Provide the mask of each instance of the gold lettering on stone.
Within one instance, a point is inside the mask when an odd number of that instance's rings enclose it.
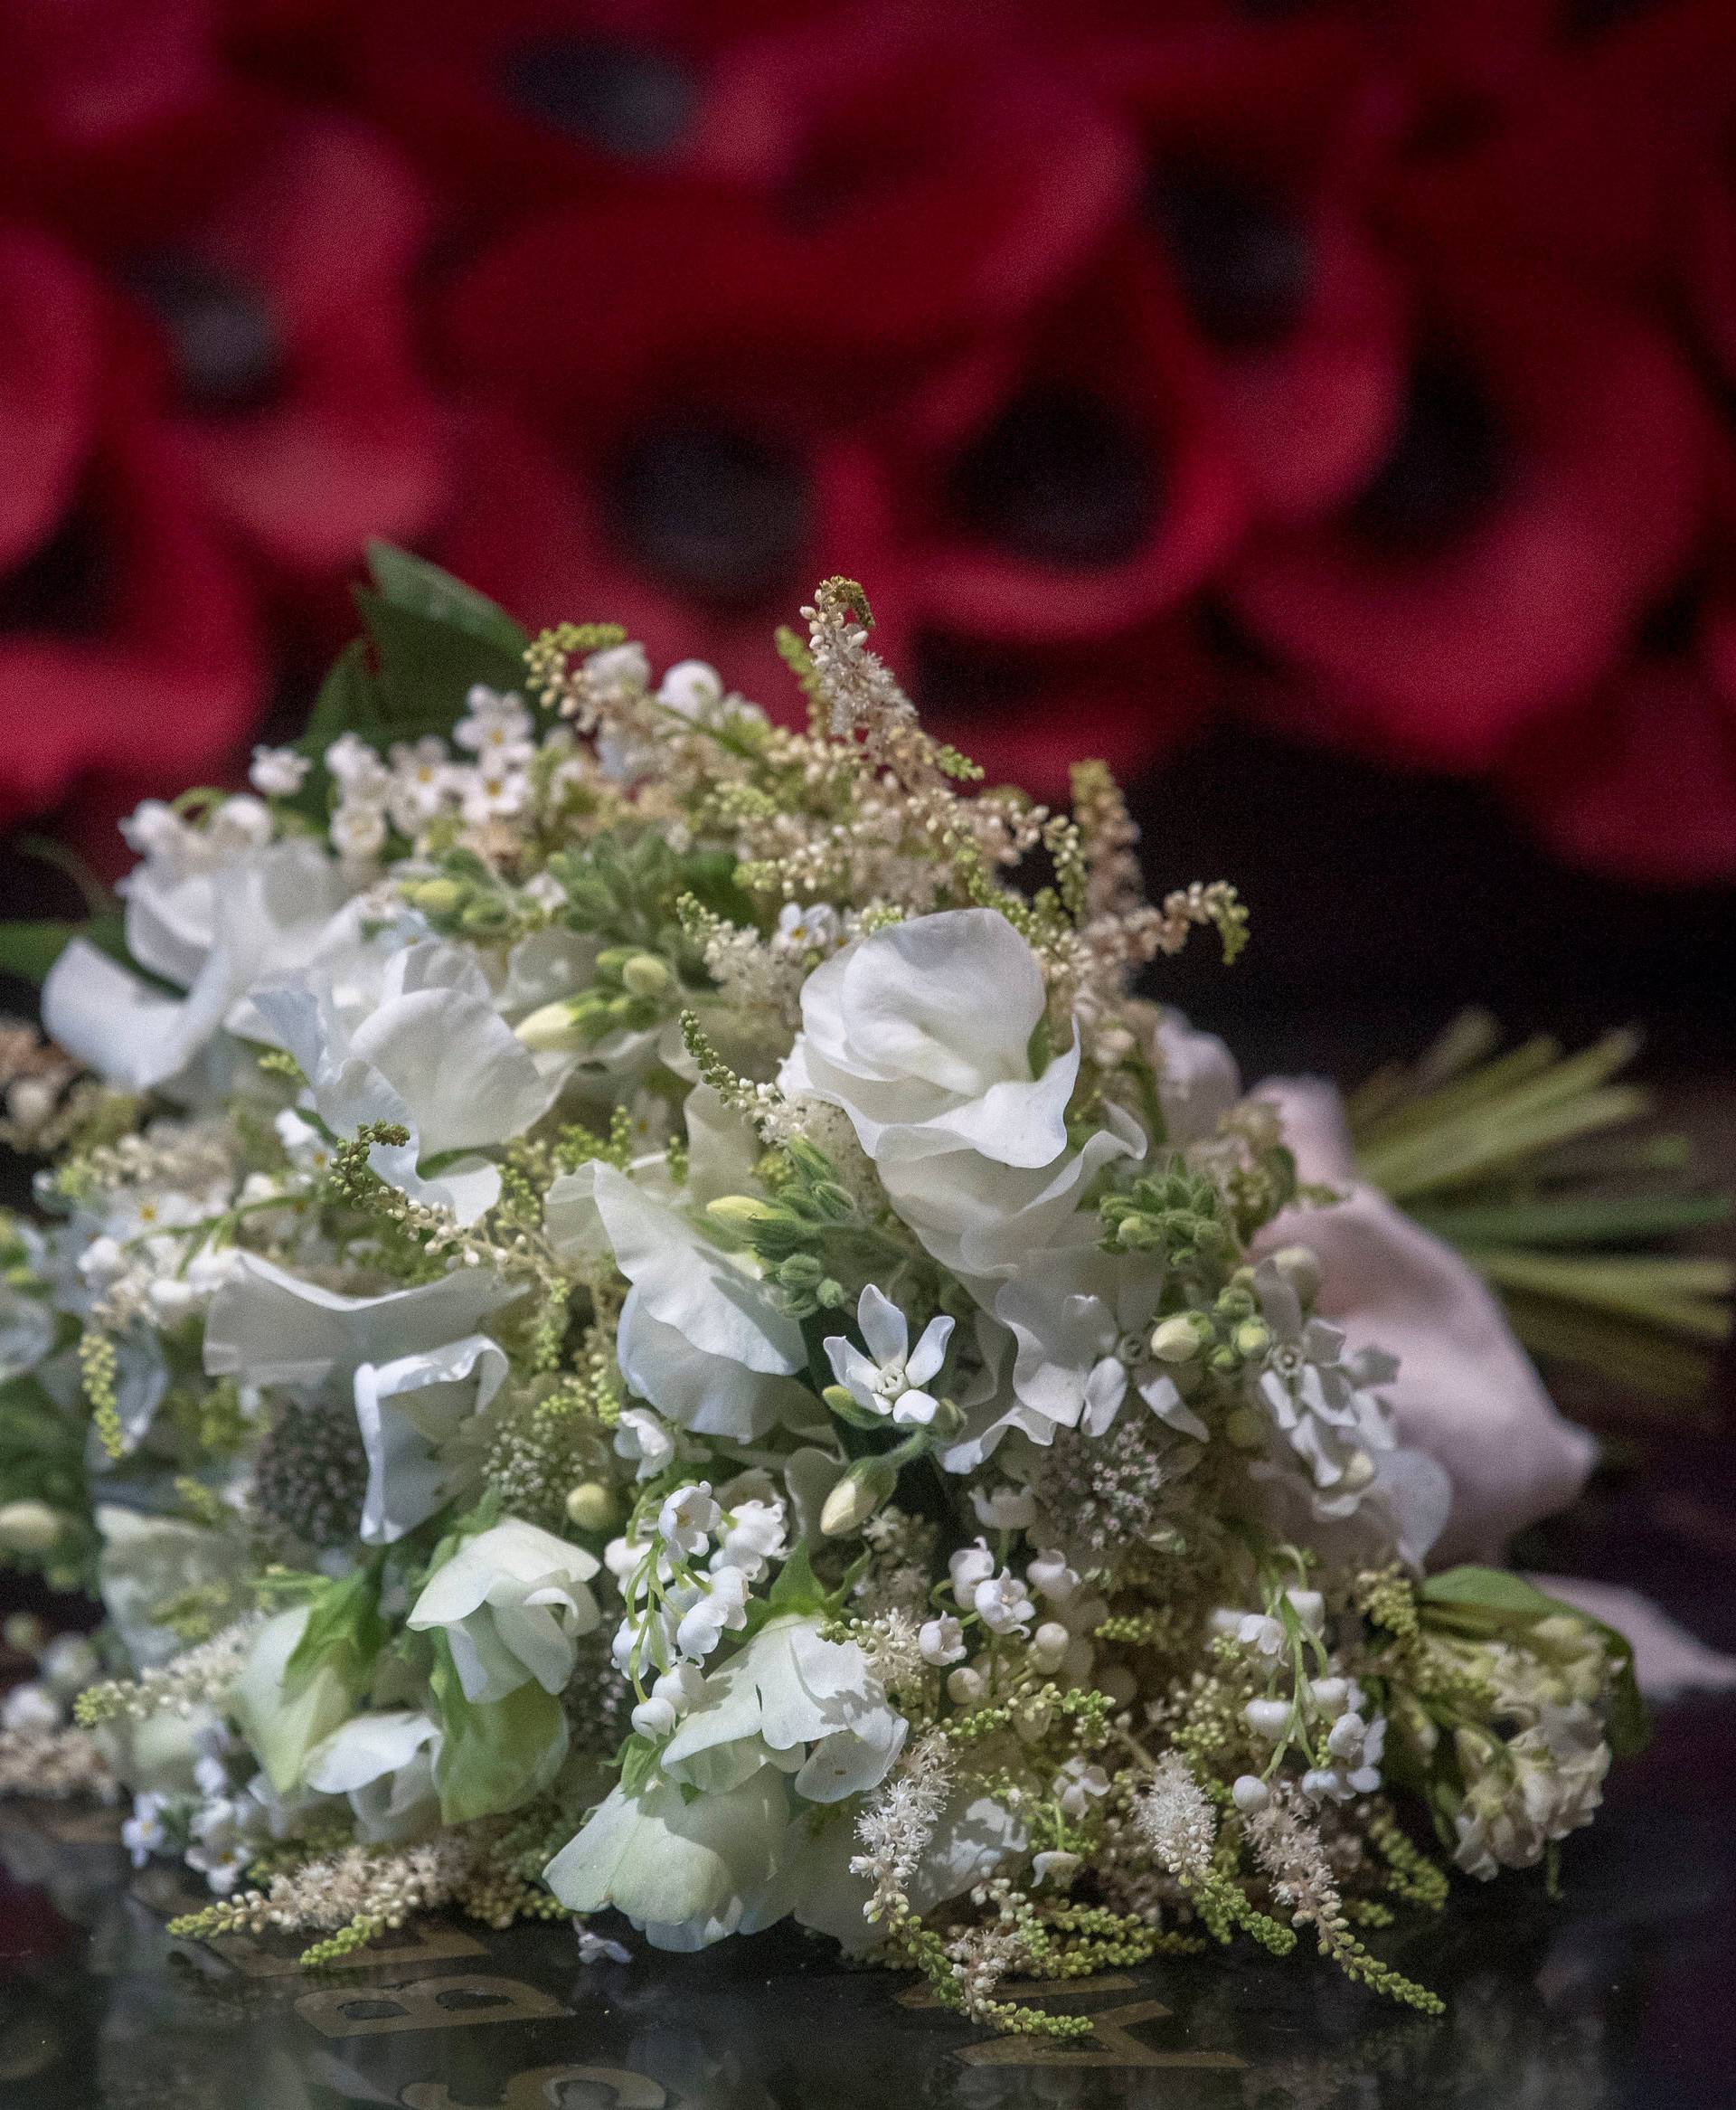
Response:
[[[550,1995],[520,1981],[474,1974],[419,1979],[389,1985],[326,1989],[297,1998],[294,2011],[305,2021],[327,2038],[346,2038],[561,2017],[571,2012]]]
[[[523,2070],[509,2080],[494,2110],[665,2110],[670,2099],[665,2087],[648,2077],[626,2069],[563,2064]],[[443,2082],[417,2082],[405,2086],[399,2099],[406,2110],[472,2110],[472,2106],[459,2104]]]

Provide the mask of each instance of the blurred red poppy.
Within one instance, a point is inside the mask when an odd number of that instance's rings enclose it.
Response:
[[[1378,468],[1352,497],[1316,521],[1256,534],[1227,571],[1228,591],[1242,620],[1269,651],[1309,677],[1286,710],[1297,724],[1319,714],[1334,735],[1405,761],[1463,769],[1485,767],[1514,733],[1611,667],[1637,616],[1665,591],[1703,523],[1712,421],[1690,373],[1671,342],[1635,308],[1524,261],[1471,244],[1430,255],[1418,288],[1418,322],[1403,414]]]
[[[90,772],[143,776],[165,787],[195,777],[243,734],[257,706],[261,672],[247,589],[205,520],[195,481],[155,412],[127,318],[117,316],[72,260],[39,237],[10,233],[0,240],[0,437],[24,474],[7,481],[0,506],[0,747],[7,761],[0,783],[0,821],[59,803]]]

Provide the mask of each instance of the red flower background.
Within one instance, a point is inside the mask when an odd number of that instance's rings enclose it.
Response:
[[[989,766],[1052,793],[1081,751],[1135,773],[1166,761],[1212,720],[1250,721],[1392,766],[1483,778],[1564,858],[1634,880],[1685,885],[1736,878],[1736,6],[1556,0],[1364,0],[1272,8],[1172,0],[826,5],[733,0],[0,0],[0,822],[231,771],[260,724],[286,721],[348,621],[344,586],[373,534],[423,549],[535,621],[618,616],[660,657],[703,652],[775,708],[788,689],[769,635],[827,571],[861,575],[931,719]]]

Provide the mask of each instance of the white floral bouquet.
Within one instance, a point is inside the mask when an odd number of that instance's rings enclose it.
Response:
[[[616,628],[564,626],[531,641],[493,604],[400,552],[379,551],[364,640],[339,660],[299,747],[256,751],[250,796],[199,791],[134,814],[124,917],[43,933],[45,1043],[9,1036],[6,1137],[43,1155],[38,1220],[11,1220],[0,1330],[0,1538],[11,1557],[101,1595],[98,1638],[58,1642],[5,1706],[0,1786],[132,1797],[127,1842],[203,1873],[214,1898],[184,1930],[304,1929],[323,1961],[425,1908],[578,1919],[585,1954],[618,1954],[607,1907],[658,1948],[691,1950],[788,1917],[929,1980],[942,2001],[1016,2030],[1085,2027],[1018,2006],[1012,1987],[1244,1936],[1282,1953],[1302,1926],[1354,1977],[1420,2007],[1436,2003],[1364,1943],[1401,1908],[1439,1907],[1449,1878],[1552,1860],[1642,1726],[1624,1642],[1486,1558],[1580,1484],[1590,1445],[1554,1412],[1479,1276],[1358,1173],[1335,1093],[1315,1080],[1243,1089],[1227,1049],[1131,986],[1202,927],[1234,956],[1246,918],[1222,884],[1144,899],[1127,810],[1102,767],[1079,768],[1071,815],[1048,812],[930,739],[870,642],[861,589],[830,580],[782,648],[810,707],[807,732],[784,730],[696,661],[657,673]]]

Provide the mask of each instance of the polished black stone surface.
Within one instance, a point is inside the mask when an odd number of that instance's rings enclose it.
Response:
[[[412,2110],[824,2110],[835,2105],[1164,2105],[1164,2110],[1611,2109],[1628,2105],[1695,2110],[1736,2103],[1736,1700],[1689,1702],[1665,1716],[1652,1750],[1617,1775],[1600,1823],[1569,1844],[1560,1902],[1533,1876],[1460,1888],[1448,1912],[1376,1936],[1381,1950],[1448,1999],[1439,2021],[1395,2010],[1314,1963],[1256,1961],[1239,1951],[1110,1976],[1038,1997],[1092,2015],[1096,2032],[1083,2048],[995,2038],[937,2010],[905,1980],[844,1967],[827,1945],[780,1931],[689,1958],[653,1956],[582,1969],[564,1926],[493,1933],[456,1922],[425,1922],[356,1967],[309,1976],[294,1968],[292,1942],[171,1943],[164,1915],[194,1899],[165,1869],[136,1876],[113,1841],[115,1818],[88,1810],[0,1810],[0,2105],[35,2110],[326,2110],[384,2103]]]

